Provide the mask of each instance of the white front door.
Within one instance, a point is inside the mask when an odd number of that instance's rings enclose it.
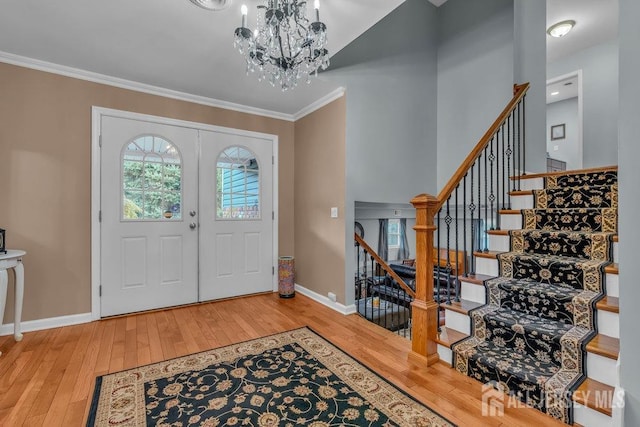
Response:
[[[124,118],[119,114],[100,115],[100,245],[100,317],[274,290],[274,169],[273,162],[274,142],[269,136],[231,130],[203,130],[191,123],[174,121],[170,124],[158,123],[163,119],[144,116]]]
[[[200,299],[203,301],[269,291],[273,290],[274,277],[273,242],[273,143],[271,139],[267,139],[221,132],[201,131],[200,182]]]
[[[198,130],[143,121],[102,116],[101,127],[102,142],[101,157],[101,316],[106,316],[196,302],[198,298],[197,266],[198,260],[198,244],[197,219],[189,214],[197,212]]]

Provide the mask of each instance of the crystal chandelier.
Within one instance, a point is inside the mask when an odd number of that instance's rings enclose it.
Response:
[[[310,22],[307,17],[307,2],[303,0],[266,0],[263,4],[258,6],[257,28],[253,31],[247,28],[247,7],[242,5],[242,25],[235,30],[234,45],[246,58],[247,72],[257,72],[259,81],[268,80],[274,87],[277,83],[283,91],[295,87],[299,79],[304,78],[310,84],[310,75],[315,73],[316,77],[319,68],[326,69],[330,63],[327,48],[326,25],[319,20],[319,0],[315,0],[315,22]]]

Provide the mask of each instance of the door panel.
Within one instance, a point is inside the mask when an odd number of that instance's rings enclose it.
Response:
[[[198,134],[197,130],[142,121],[103,116],[101,124],[102,145],[101,156],[101,282],[102,288],[101,315],[106,316],[196,302],[198,298],[197,270],[198,254],[198,231],[189,227],[193,219],[186,212],[197,211],[197,188]]]
[[[203,301],[273,290],[273,169],[272,160],[273,144],[271,140],[219,132],[201,132],[200,205],[200,297]],[[220,157],[224,152],[231,155]]]

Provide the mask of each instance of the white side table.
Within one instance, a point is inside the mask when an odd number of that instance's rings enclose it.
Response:
[[[24,289],[24,269],[22,263],[22,258],[27,252],[20,250],[8,250],[6,254],[0,253],[0,325],[2,324],[7,296],[8,277],[7,270],[13,267],[15,274],[15,307],[14,330],[14,337],[16,341],[21,341],[23,337],[20,326]]]

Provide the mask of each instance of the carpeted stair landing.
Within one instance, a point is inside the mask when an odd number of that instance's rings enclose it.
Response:
[[[595,305],[605,294],[605,268],[612,260],[613,237],[617,232],[617,173],[613,171],[557,175],[545,178],[545,189],[533,191],[534,208],[522,210],[524,230],[510,230],[510,252],[498,254],[499,277],[484,281],[487,304],[470,311],[471,335],[453,345],[453,366],[459,371],[509,394],[517,396],[520,400],[569,424],[573,422],[571,394],[586,377],[586,345],[597,333]]]

